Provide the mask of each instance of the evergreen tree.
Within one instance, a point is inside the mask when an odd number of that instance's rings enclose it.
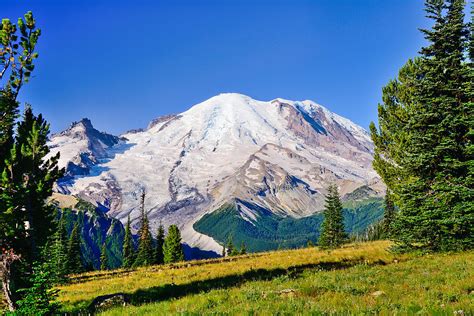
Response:
[[[179,229],[176,225],[171,225],[168,229],[168,233],[165,239],[163,248],[164,256],[164,263],[172,263],[182,261],[184,261],[184,254],[183,249],[181,243],[181,235]]]
[[[222,252],[221,256],[224,257],[226,256],[226,248],[224,244],[222,247]]]
[[[67,249],[66,264],[66,269],[68,274],[75,274],[83,272],[84,268],[81,256],[81,242],[79,229],[79,224],[76,222],[72,230],[71,234],[69,238]]]
[[[344,230],[343,208],[340,199],[337,187],[336,185],[330,185],[328,189],[328,193],[325,200],[324,219],[323,223],[321,225],[321,233],[319,241],[319,246],[323,248],[335,248],[339,247],[347,240],[347,236]]]
[[[385,196],[385,200],[384,217],[382,221],[383,229],[383,236],[386,238],[392,236],[393,230],[393,222],[394,224],[396,214],[395,207],[390,196],[390,192],[389,194],[388,190]]]
[[[240,254],[239,252],[240,255],[245,255],[247,252],[246,246],[244,242],[242,242],[240,250]]]
[[[52,274],[55,282],[59,283],[63,282],[65,277],[67,273],[66,261],[65,259],[67,255],[67,236],[66,225],[64,216],[64,212],[61,212],[61,216],[57,222],[57,229],[53,237],[52,244],[49,250]]]
[[[122,253],[123,257],[123,267],[125,268],[131,268],[135,260],[135,251],[131,229],[130,215],[128,218],[125,233],[123,244],[123,249]]]
[[[3,113],[0,117],[0,170],[3,171],[5,167],[5,160],[9,154],[14,142],[14,124],[18,114],[18,102],[10,98],[2,91],[0,91],[0,113]]]
[[[421,57],[411,60],[401,69],[397,80],[393,80],[383,89],[383,104],[379,106],[379,129],[371,123],[371,132],[375,145],[374,167],[389,188],[395,204],[400,210],[393,226],[397,233],[395,238],[401,246],[410,248],[419,246],[432,251],[474,248],[474,166],[472,162],[474,157],[473,144],[474,108],[472,104],[472,63],[465,61],[468,36],[468,29],[464,22],[464,0],[427,0],[425,4],[427,15],[433,22],[432,30],[422,30],[430,45],[421,49]]]
[[[235,248],[233,244],[232,236],[231,235],[228,239],[227,245],[226,249],[227,247],[227,256],[233,256],[235,253]]]
[[[15,314],[22,315],[55,315],[58,311],[59,307],[59,303],[56,301],[58,290],[53,289],[52,279],[54,279],[54,272],[50,270],[50,266],[48,265],[35,263],[30,278],[31,287],[19,291],[23,293],[22,299],[18,301],[18,308]]]
[[[108,270],[109,268],[108,258],[107,251],[106,242],[104,242],[101,248],[100,263],[100,269],[103,270]]]
[[[14,249],[17,254],[21,255],[22,259],[23,270],[31,269],[33,262],[41,260],[40,255],[47,242],[53,234],[55,223],[56,208],[47,203],[47,199],[52,193],[54,183],[62,176],[62,171],[57,168],[58,155],[48,160],[43,159],[50,152],[46,142],[49,132],[49,126],[43,119],[41,115],[34,116],[31,108],[27,106],[22,119],[17,126],[15,141],[4,163],[5,168],[0,179],[0,226],[5,233],[2,239],[2,249]]]
[[[2,19],[0,26],[0,80],[7,79],[0,87],[0,228],[2,234],[0,241],[0,263],[4,295],[8,303],[9,309],[13,311],[16,307],[15,300],[22,296],[25,291],[15,293],[19,287],[26,288],[33,285],[29,276],[32,272],[34,261],[49,261],[49,256],[44,259],[41,255],[50,241],[54,226],[55,209],[47,204],[47,198],[51,195],[53,184],[63,175],[57,166],[58,155],[49,159],[44,159],[50,151],[46,143],[49,132],[49,126],[40,115],[35,117],[30,107],[26,107],[23,118],[18,122],[16,132],[14,133],[15,122],[17,118],[19,104],[17,98],[21,88],[29,80],[34,69],[34,60],[38,57],[35,48],[41,32],[36,27],[36,22],[31,12],[27,12],[24,17],[19,19],[17,25],[11,23],[9,19]]]
[[[18,112],[18,108],[19,104],[16,100],[20,90],[24,83],[28,82],[34,67],[33,61],[38,57],[35,48],[41,32],[36,26],[36,22],[31,12],[27,12],[24,17],[19,19],[17,26],[7,18],[2,19],[0,26],[0,81],[7,78],[6,84],[0,88],[0,172],[4,170],[5,166],[4,162],[9,155],[11,149],[14,143],[14,127]]]
[[[157,231],[155,249],[155,253],[154,258],[155,256],[155,264],[163,264],[164,262],[164,258],[163,249],[165,237],[165,233],[163,225],[160,222],[160,224]]]
[[[140,229],[138,233],[139,237],[139,241],[137,255],[134,264],[135,267],[144,266],[150,265],[154,263],[154,258],[153,241],[152,236],[150,230],[149,223],[147,215],[145,211],[145,192],[143,192],[141,196],[141,212]]]

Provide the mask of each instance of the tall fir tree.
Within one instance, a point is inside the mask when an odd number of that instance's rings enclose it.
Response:
[[[36,28],[36,22],[31,11],[18,20],[16,25],[8,19],[2,19],[0,26],[0,111],[0,228],[2,234],[0,241],[0,265],[4,294],[11,312],[16,308],[15,300],[19,300],[26,291],[18,291],[19,287],[34,287],[34,279],[29,277],[33,270],[33,263],[37,261],[45,263],[50,259],[45,250],[53,231],[56,210],[47,203],[48,198],[52,193],[53,184],[63,175],[56,165],[60,154],[45,160],[50,150],[46,144],[49,131],[49,126],[41,115],[35,116],[30,107],[26,106],[23,118],[18,122],[16,132],[14,128],[17,117],[19,104],[17,98],[23,85],[29,81],[35,66],[34,61],[39,56],[35,50],[41,31]]]
[[[109,264],[107,250],[106,242],[105,240],[101,248],[100,263],[100,269],[104,271],[109,269]]]
[[[158,226],[157,232],[155,246],[155,256],[154,254],[155,260],[155,264],[163,264],[164,262],[164,256],[163,249],[165,237],[165,233],[163,225],[160,222],[159,228]]]
[[[182,261],[184,261],[184,254],[183,249],[181,243],[181,235],[179,229],[176,225],[171,225],[168,229],[168,233],[165,239],[163,248],[164,256],[164,263],[172,263]]]
[[[128,268],[132,267],[132,266],[135,261],[136,256],[135,254],[135,250],[133,238],[131,230],[131,226],[130,217],[129,215],[128,218],[125,233],[123,244],[123,249],[122,253],[123,259],[123,266],[124,268]]]
[[[340,199],[337,187],[336,185],[330,185],[328,188],[328,193],[326,196],[324,213],[324,219],[321,225],[321,232],[318,245],[323,248],[336,248],[341,246],[347,239],[347,235],[345,232],[344,227],[343,208]]]
[[[371,132],[375,145],[374,168],[381,176],[392,194],[395,205],[400,209],[393,228],[397,231],[395,238],[401,246],[409,248],[418,247],[436,251],[441,250],[470,249],[474,247],[474,167],[473,163],[474,153],[472,149],[474,108],[472,104],[472,64],[466,60],[469,32],[464,20],[464,0],[427,0],[425,4],[427,15],[433,22],[432,30],[421,30],[430,44],[421,50],[421,57],[411,60],[401,69],[397,80],[392,80],[383,90],[383,104],[379,105],[379,129],[371,123]]]
[[[67,248],[66,265],[66,269],[68,274],[75,274],[79,273],[84,272],[84,268],[82,260],[81,251],[81,247],[80,228],[78,223],[75,223],[70,235]]]
[[[390,194],[388,190],[385,195],[384,206],[384,216],[382,221],[383,229],[383,234],[382,234],[384,238],[390,238],[393,234],[393,225],[395,220],[396,214],[395,206],[393,202]]]
[[[145,197],[146,195],[144,191],[141,196],[141,212],[140,229],[138,233],[139,237],[138,244],[138,249],[136,258],[133,266],[137,267],[142,266],[152,265],[154,262],[154,256],[153,241],[152,236],[150,230],[149,223],[147,215],[145,211]]]
[[[53,237],[52,243],[49,251],[51,267],[51,272],[54,279],[54,282],[59,283],[63,282],[65,277],[67,273],[66,267],[67,245],[68,240],[65,220],[63,211],[57,223],[57,229]]]
[[[41,248],[45,245],[55,228],[55,218],[57,211],[55,206],[46,203],[46,199],[51,196],[54,183],[63,175],[57,166],[58,156],[43,162],[44,157],[50,152],[47,143],[49,131],[49,124],[43,119],[41,114],[36,117],[33,113],[31,107],[26,106],[22,120],[18,125],[15,143],[6,162],[6,168],[9,174],[7,178],[10,182],[11,196],[17,206],[21,205],[19,217],[27,224],[25,232],[27,237],[23,240],[25,252],[22,257],[32,262],[38,260]]]

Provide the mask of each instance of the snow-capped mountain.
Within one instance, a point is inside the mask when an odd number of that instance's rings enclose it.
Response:
[[[66,168],[66,176],[88,175],[90,172],[91,167],[97,164],[99,160],[109,156],[107,150],[121,142],[121,138],[105,133],[97,131],[93,126],[89,119],[85,118],[77,122],[73,122],[68,129],[58,134],[52,135],[52,140],[49,145],[50,146],[51,154],[55,155],[59,150],[61,153],[59,163],[59,168]]]
[[[194,106],[179,115],[170,115],[153,120],[145,130],[138,129],[117,137],[98,132],[87,119],[74,124],[67,130],[51,137],[52,154],[61,151],[60,165],[68,167],[69,177],[60,183],[58,189],[102,206],[112,216],[124,221],[130,215],[133,220],[139,217],[138,198],[142,190],[146,191],[146,208],[153,226],[161,222],[166,226],[175,222],[181,227],[184,241],[191,246],[220,252],[221,246],[211,237],[199,233],[192,227],[203,215],[212,212],[227,203],[236,203],[242,218],[251,223],[258,220],[257,208],[281,216],[300,218],[320,212],[324,202],[325,187],[332,182],[337,184],[343,196],[361,188],[375,195],[381,194],[384,188],[371,166],[373,145],[368,134],[363,128],[311,101],[293,101],[280,99],[264,102],[239,94],[229,93],[219,95]]]

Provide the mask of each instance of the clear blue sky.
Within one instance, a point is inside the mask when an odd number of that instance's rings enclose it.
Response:
[[[3,1],[1,15],[15,20],[27,10],[32,10],[43,33],[38,46],[39,57],[33,79],[22,91],[20,99],[31,103],[35,111],[42,112],[51,123],[53,132],[62,130],[75,120],[88,116],[98,129],[118,134],[128,129],[146,126],[150,120],[160,115],[181,112],[193,105],[221,92],[239,92],[261,100],[268,100],[278,97],[296,100],[311,99],[365,127],[378,116],[376,108],[381,96],[381,89],[397,72],[407,59],[417,54],[424,40],[417,28],[428,26],[424,16],[422,0],[289,0],[284,1],[254,0],[125,1],[119,0],[17,0]]]

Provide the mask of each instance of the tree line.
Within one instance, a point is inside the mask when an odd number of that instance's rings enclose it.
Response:
[[[243,255],[247,254],[247,249],[246,244],[242,241],[240,249],[234,246],[233,239],[232,241],[232,236],[229,236],[228,240],[226,245],[223,246],[221,255],[222,257]]]
[[[128,218],[123,245],[123,267],[127,268],[145,266],[156,264],[171,263],[182,261],[184,260],[184,254],[181,242],[181,234],[177,225],[170,225],[168,229],[168,233],[165,237],[165,231],[162,224],[158,225],[155,242],[153,240],[145,207],[145,193],[143,192],[141,196],[141,209],[140,228],[138,232],[138,246],[136,251],[131,229],[130,217]]]
[[[140,206],[141,212],[138,232],[137,233],[138,238],[136,241],[132,233],[130,217],[129,215],[125,229],[125,233],[122,245],[122,268],[135,268],[144,266],[178,262],[184,260],[184,254],[181,242],[181,234],[179,228],[175,225],[169,226],[167,235],[165,236],[164,226],[160,224],[157,229],[156,236],[154,239],[151,233],[148,217],[145,211],[145,193],[142,192]],[[51,246],[49,252],[52,262],[51,266],[52,276],[56,283],[61,283],[67,281],[67,275],[81,273],[92,269],[86,267],[81,249],[81,244],[80,227],[78,222],[75,223],[69,237],[66,228],[66,224],[63,212],[57,223],[57,229],[53,237]],[[109,251],[105,240],[100,249],[100,270],[108,270],[112,267],[109,263]]]

